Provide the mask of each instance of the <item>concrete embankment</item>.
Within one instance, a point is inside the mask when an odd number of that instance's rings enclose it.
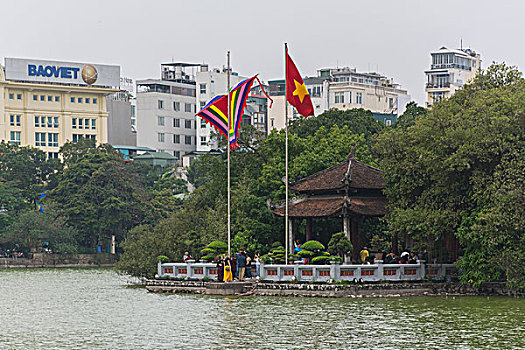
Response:
[[[448,296],[475,295],[488,295],[525,296],[525,291],[507,290],[503,284],[495,283],[489,284],[476,288],[457,283],[439,282],[412,282],[390,283],[374,283],[345,285],[296,283],[239,282],[223,283],[199,281],[147,280],[146,285],[147,291],[162,293],[185,293],[215,295],[240,295],[238,294],[265,296],[325,297],[385,297],[408,296]]]
[[[114,256],[109,254],[56,254],[34,253],[30,259],[20,258],[15,259],[11,258],[0,258],[0,268],[24,268],[69,267],[112,267],[115,261]]]

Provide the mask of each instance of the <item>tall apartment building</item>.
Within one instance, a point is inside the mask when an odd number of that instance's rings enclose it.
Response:
[[[449,49],[445,47],[441,47],[440,49],[431,53],[431,57],[432,61],[430,70],[425,71],[427,81],[425,90],[427,95],[426,106],[428,108],[432,107],[433,103],[443,99],[451,97],[457,90],[474,78],[476,74],[481,68],[481,59],[479,54],[470,49]]]
[[[207,70],[207,65],[184,63],[167,63],[161,65],[161,79],[149,79],[137,81],[137,112],[136,119],[137,145],[151,148],[159,152],[168,152],[180,160],[184,154],[196,151],[196,128],[200,127],[195,116],[198,106],[196,106],[196,83],[195,79],[197,71]]]
[[[93,138],[98,143],[108,143],[108,115],[106,96],[118,92],[120,71],[119,66],[11,58],[5,58],[5,66],[0,69],[0,139],[23,146],[29,145],[42,149],[50,157],[58,157],[59,148],[68,141],[76,142],[79,138]]]
[[[404,112],[406,104],[410,101],[410,95],[391,79],[377,73],[360,73],[354,68],[344,67],[342,68],[333,68],[319,69],[316,77],[304,77],[304,82],[310,94],[314,108],[315,116],[333,108],[343,110],[358,108],[370,110],[375,118],[389,125],[396,121],[398,116]],[[274,96],[274,106],[269,113],[269,129],[279,129],[284,128],[284,95],[285,84],[284,80],[269,81],[270,94]],[[290,120],[298,117],[295,109],[289,106],[288,115]]]
[[[219,69],[220,68],[208,69],[207,65],[202,65],[198,73],[197,71],[196,78],[197,89],[196,91],[197,109],[200,110],[214,97],[222,94],[226,94],[227,86],[227,68]],[[218,148],[218,140],[212,137],[212,132],[217,133],[202,117],[197,117],[196,139],[197,141],[196,150],[200,152],[205,152]],[[246,78],[239,76],[237,72],[232,72],[230,76],[230,86],[231,88]]]

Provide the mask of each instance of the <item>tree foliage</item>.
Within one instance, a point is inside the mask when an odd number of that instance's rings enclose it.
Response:
[[[524,215],[524,206],[506,204],[519,198],[520,170],[515,170],[520,167],[524,146],[525,85],[520,73],[514,68],[496,64],[479,74],[472,83],[466,86],[449,99],[435,104],[432,110],[424,117],[416,117],[410,126],[391,129],[378,137],[374,150],[378,156],[387,181],[386,192],[391,208],[388,218],[391,229],[402,237],[411,237],[419,247],[431,248],[449,235],[455,235],[466,249],[460,264],[465,270],[464,277],[466,282],[477,284],[490,280],[504,278],[511,282],[523,266],[523,228],[514,227],[512,222],[519,222]],[[511,259],[518,263],[508,265]]]

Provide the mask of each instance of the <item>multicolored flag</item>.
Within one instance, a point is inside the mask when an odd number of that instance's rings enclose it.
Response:
[[[206,122],[210,123],[213,127],[226,137],[229,135],[228,137],[230,149],[235,149],[239,146],[237,142],[244,109],[246,105],[246,101],[252,85],[257,76],[239,82],[234,88],[230,90],[230,99],[231,103],[230,112],[231,121],[229,131],[228,128],[228,120],[227,116],[228,112],[228,99],[227,95],[219,95],[210,100],[206,106],[200,111],[196,115],[204,118]]]
[[[297,68],[288,53],[286,51],[286,84],[287,94],[286,98],[288,102],[296,108],[297,112],[305,117],[312,116],[314,115],[314,110],[310,95]]]

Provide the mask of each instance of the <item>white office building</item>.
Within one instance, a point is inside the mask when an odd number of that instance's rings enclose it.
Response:
[[[137,145],[151,148],[159,152],[165,152],[174,155],[179,161],[184,154],[196,151],[196,134],[197,120],[195,116],[198,106],[196,106],[196,73],[201,70],[207,70],[207,65],[183,63],[169,63],[161,65],[161,79],[137,80],[137,110],[136,117]]]
[[[426,106],[428,108],[432,107],[433,103],[443,99],[451,97],[457,90],[474,78],[476,74],[481,68],[481,60],[480,55],[473,50],[469,49],[449,49],[445,47],[441,47],[440,49],[431,53],[431,57],[432,61],[430,70],[425,71],[427,81],[425,90],[427,95]]]

